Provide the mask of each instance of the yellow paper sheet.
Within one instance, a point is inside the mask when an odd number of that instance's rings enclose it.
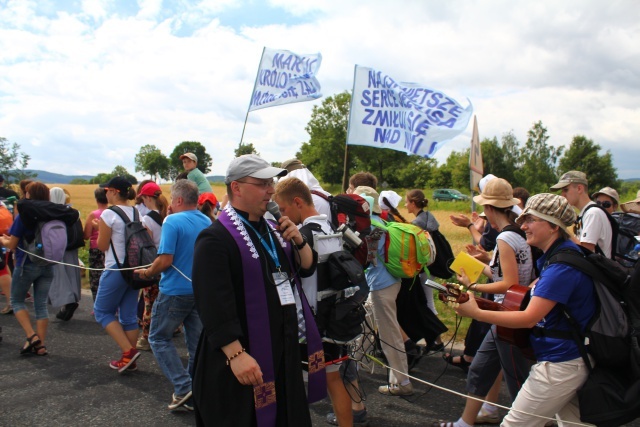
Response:
[[[453,263],[451,264],[450,269],[459,274],[462,267],[472,283],[477,282],[477,281],[484,268],[485,264],[479,261],[467,253],[465,252],[460,252],[456,257]]]

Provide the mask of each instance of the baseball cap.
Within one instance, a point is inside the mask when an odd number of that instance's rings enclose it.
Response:
[[[558,183],[549,188],[552,190],[559,190],[563,188],[572,183],[588,185],[587,177],[585,173],[578,171],[570,171],[564,174],[563,174]]]
[[[257,155],[253,154],[247,154],[235,158],[231,162],[228,167],[225,179],[225,184],[229,184],[232,182],[247,176],[259,179],[265,179],[284,176],[288,173],[286,169],[278,168],[271,166],[268,162]]]
[[[281,165],[281,168],[285,169],[289,172],[295,170],[307,168],[306,167],[301,161],[296,158],[295,158],[284,161]]]
[[[547,221],[556,225],[567,231],[567,227],[575,223],[576,217],[576,213],[569,204],[566,198],[556,194],[546,193],[540,193],[529,198],[522,213],[516,220],[517,224],[522,225],[526,216],[531,215]]]
[[[378,201],[380,207],[384,209],[397,208],[399,204],[402,199],[402,197],[394,191],[389,190],[381,191]],[[388,206],[384,201],[385,198],[392,206]]]
[[[619,198],[618,192],[614,189],[610,187],[604,187],[597,192],[593,193],[591,197],[594,199],[599,195],[602,194],[610,197],[618,204],[620,203]]]
[[[179,159],[181,160],[184,158],[188,158],[197,163],[198,161],[198,159],[196,155],[192,153],[188,152],[190,153],[185,153],[180,156]]]
[[[513,190],[511,185],[505,180],[501,178],[494,178],[484,185],[484,188],[481,194],[474,197],[473,201],[481,205],[490,205],[499,208],[507,208],[518,204],[520,200],[513,197]]]
[[[368,186],[360,186],[355,189],[353,193],[357,195],[372,197],[373,203],[371,210],[373,213],[380,214],[381,210],[378,200],[379,199],[379,195],[376,190]]]
[[[111,179],[106,183],[100,185],[100,187],[107,189],[114,189],[123,195],[126,196],[129,190],[132,186],[132,184],[122,176],[116,176]]]
[[[199,206],[204,204],[207,200],[208,201],[215,207],[219,206],[218,205],[218,201],[214,193],[203,193],[199,196],[197,204],[199,205]]]
[[[147,196],[156,197],[160,194],[162,193],[162,191],[160,187],[154,182],[149,182],[143,186],[139,194]]]

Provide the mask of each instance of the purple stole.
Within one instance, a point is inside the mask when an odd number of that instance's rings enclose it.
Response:
[[[218,221],[228,230],[235,241],[241,254],[248,333],[251,355],[255,358],[263,373],[263,384],[254,386],[254,404],[258,427],[274,426],[276,422],[276,399],[274,367],[271,341],[269,315],[267,305],[265,285],[259,255],[243,223],[238,217],[238,213],[228,204],[218,217]],[[308,399],[310,403],[323,399],[326,395],[326,377],[324,369],[324,355],[321,338],[314,321],[312,313],[306,298],[301,298],[307,332],[309,367],[309,376]],[[275,234],[289,260],[293,262],[291,245],[285,242],[277,231]],[[304,296],[298,276],[294,275],[295,285],[300,295]]]

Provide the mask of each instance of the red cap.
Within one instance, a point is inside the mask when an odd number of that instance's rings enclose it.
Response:
[[[154,197],[157,196],[162,193],[161,189],[157,184],[153,182],[149,182],[142,187],[142,189],[139,194],[142,195]]]
[[[201,193],[198,199],[198,205],[203,205],[205,201],[209,201],[214,207],[217,206],[218,202],[217,198],[216,198],[215,194],[211,193]]]

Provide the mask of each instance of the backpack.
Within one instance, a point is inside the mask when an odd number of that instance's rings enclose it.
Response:
[[[380,222],[374,219],[371,224],[384,232],[386,236],[383,262],[389,273],[393,276],[399,278],[412,278],[419,274],[425,266],[429,266],[436,257],[436,250],[429,233],[425,230],[413,224],[393,222]]]
[[[327,195],[316,190],[311,190],[311,193],[323,198],[329,202],[331,213],[331,223],[333,227],[344,234],[349,234],[342,227],[343,225],[356,234],[361,241],[359,244],[351,243],[351,239],[345,239],[345,246],[347,250],[353,254],[363,267],[366,267],[371,260],[369,253],[367,238],[371,231],[370,207],[367,201],[359,195],[353,194],[342,194],[335,196]]]
[[[634,248],[638,242],[635,238],[635,236],[640,235],[640,215],[632,213],[614,212],[611,216],[614,218],[618,226],[618,230],[616,252],[616,260],[622,265],[626,267],[633,267],[637,260],[637,255],[633,257]]]
[[[35,234],[33,238],[25,238],[22,240],[23,248],[32,263],[39,266],[47,266],[62,261],[67,244],[67,228],[64,222],[56,220],[38,222],[35,229]],[[26,256],[23,260],[23,266],[26,261]]]
[[[539,277],[540,273],[537,263],[538,259],[545,253],[542,250],[534,246],[529,245],[531,252],[533,260],[532,261],[535,277]],[[511,231],[516,233],[522,237],[526,242],[526,234],[518,225],[509,224],[501,230],[504,231]],[[500,272],[499,276],[502,276],[502,272],[500,268]],[[496,245],[496,250],[498,250],[497,243]],[[528,286],[528,284],[524,284],[522,285]]]
[[[157,249],[152,239],[147,230],[140,221],[138,210],[134,207],[133,211],[134,217],[132,222],[123,210],[117,206],[108,207],[113,211],[122,219],[125,224],[125,257],[122,263],[118,260],[112,240],[110,243],[116,263],[124,279],[129,285],[135,289],[139,289],[150,286],[158,282],[156,278],[146,278],[132,272],[134,271],[126,268],[146,266],[152,263],[157,256]]]
[[[163,223],[162,219],[160,215],[157,211],[150,211],[149,213],[144,216],[146,216],[150,217],[153,221],[161,227],[162,227]]]
[[[71,250],[78,249],[85,246],[84,233],[81,221],[79,219],[71,226],[67,226],[67,241],[66,250]]]
[[[362,327],[366,314],[363,304],[368,295],[369,291],[362,265],[350,252],[344,250],[318,255],[317,274],[317,289],[318,293],[317,310],[315,318],[318,329],[325,341],[337,343],[347,343],[363,333]],[[341,233],[327,235],[318,223],[308,223],[300,228],[301,233],[313,248],[318,249],[320,240],[332,236],[341,239]]]
[[[611,245],[611,259],[616,259],[617,251],[617,244],[619,228],[618,223],[602,206],[596,204],[592,204],[587,206],[581,216],[577,217],[577,221],[581,221],[581,220],[589,209],[594,208],[599,208],[603,212],[604,212],[610,224],[612,230]],[[596,244],[596,253],[603,253],[600,247]]]

